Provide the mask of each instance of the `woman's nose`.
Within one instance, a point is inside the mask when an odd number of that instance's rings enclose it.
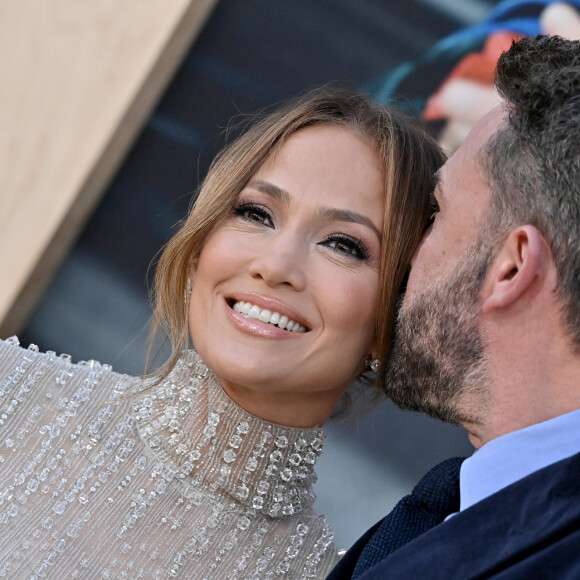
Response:
[[[302,291],[306,286],[306,275],[305,271],[306,249],[294,240],[290,240],[284,237],[280,237],[263,246],[262,251],[254,257],[250,265],[250,273],[252,277],[263,279],[266,284],[273,287],[281,285],[287,285],[298,291]]]

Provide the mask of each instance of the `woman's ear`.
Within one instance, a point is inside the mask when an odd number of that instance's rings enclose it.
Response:
[[[545,261],[551,254],[546,242],[538,229],[530,225],[525,225],[514,229],[508,236],[502,245],[501,249],[489,268],[488,277],[492,280],[486,285],[487,289],[483,301],[482,310],[485,315],[497,309],[506,307],[515,302],[532,284],[541,271]]]
[[[187,267],[187,275],[189,279],[193,281],[197,268],[197,262],[192,259],[190,259],[188,264]]]
[[[187,271],[187,277],[185,283],[184,298],[184,302],[188,305],[191,296],[192,290],[192,284],[194,279],[195,271],[191,263],[189,263]]]

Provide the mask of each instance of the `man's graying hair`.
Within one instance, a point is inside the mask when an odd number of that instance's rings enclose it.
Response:
[[[499,59],[496,72],[495,85],[500,94],[507,102],[507,121],[482,149],[482,164],[490,182],[492,200],[487,226],[489,231],[504,238],[514,226],[528,224],[535,226],[544,236],[551,248],[556,265],[558,281],[557,292],[562,304],[562,312],[574,345],[580,352],[580,42],[554,37],[539,36],[535,38],[526,38],[514,43]]]

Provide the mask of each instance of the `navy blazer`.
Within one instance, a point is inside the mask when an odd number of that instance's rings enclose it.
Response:
[[[580,453],[544,468],[511,485],[429,530],[395,551],[360,576],[360,580],[397,579],[407,580],[422,579],[436,580],[493,578],[500,579],[580,579]],[[350,578],[350,572],[341,573],[341,562],[332,573],[332,578]]]

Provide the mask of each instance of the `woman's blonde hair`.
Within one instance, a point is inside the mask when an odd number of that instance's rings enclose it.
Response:
[[[429,217],[429,193],[433,186],[434,174],[444,161],[444,156],[436,142],[417,122],[394,109],[373,103],[369,97],[342,90],[320,89],[287,104],[278,110],[261,118],[219,154],[212,163],[202,184],[195,204],[178,231],[165,246],[157,265],[154,283],[154,332],[161,326],[167,333],[172,343],[172,354],[156,374],[161,378],[168,374],[189,344],[188,305],[184,299],[189,271],[195,268],[206,241],[211,232],[230,211],[234,200],[270,155],[300,129],[317,125],[328,124],[344,127],[361,135],[379,151],[383,166],[385,197],[379,278],[379,305],[376,327],[379,349],[378,356],[382,359],[390,350],[392,327],[398,296],[415,247],[423,232]]]

